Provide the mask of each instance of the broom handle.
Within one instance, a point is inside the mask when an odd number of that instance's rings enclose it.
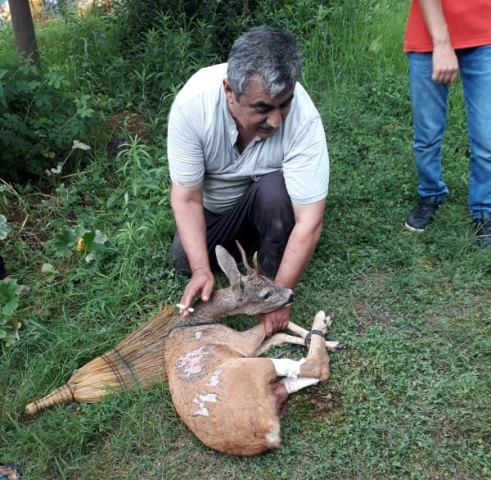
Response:
[[[67,384],[66,384],[51,392],[51,393],[40,399],[27,405],[25,409],[25,413],[32,415],[44,409],[54,405],[59,405],[63,404],[68,403],[74,400],[74,396],[71,387]]]

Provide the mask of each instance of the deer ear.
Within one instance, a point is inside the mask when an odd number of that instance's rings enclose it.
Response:
[[[227,277],[232,287],[236,287],[240,285],[241,275],[234,258],[228,252],[223,246],[217,245],[215,249],[218,264]]]

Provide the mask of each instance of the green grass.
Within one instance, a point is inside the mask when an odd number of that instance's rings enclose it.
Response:
[[[428,232],[418,236],[405,231],[402,221],[416,200],[406,65],[400,42],[407,2],[338,2],[331,3],[323,21],[312,22],[309,33],[302,31],[302,19],[278,15],[278,21],[300,34],[305,57],[305,81],[325,121],[331,160],[331,184],[323,234],[312,263],[297,289],[293,320],[307,326],[321,307],[336,316],[331,337],[347,344],[347,350],[331,355],[332,375],[328,382],[292,396],[289,415],[282,421],[282,448],[255,458],[231,458],[206,449],[176,416],[167,386],[112,395],[97,405],[74,404],[53,408],[31,419],[23,414],[24,405],[66,382],[73,370],[112,347],[165,304],[177,302],[186,281],[172,270],[168,252],[174,229],[169,204],[169,180],[166,168],[164,103],[158,103],[149,120],[159,126],[146,144],[130,141],[125,154],[109,159],[102,147],[94,143],[90,163],[73,175],[40,187],[16,185],[1,192],[0,207],[13,229],[0,247],[11,271],[32,289],[22,300],[16,317],[23,323],[18,343],[0,351],[0,462],[16,461],[24,466],[24,479],[88,479],[92,478],[153,479],[312,479],[483,479],[491,477],[490,353],[491,254],[476,247],[467,207],[468,155],[462,99],[457,87],[451,94],[451,113],[445,148],[445,176],[452,193]],[[58,257],[52,239],[65,229],[78,227],[103,231],[112,246],[89,264],[74,252],[68,257]],[[97,86],[97,77],[89,77],[92,90],[109,96],[108,84]],[[277,354],[298,357],[302,351],[295,347],[279,349]],[[42,273],[44,262],[53,265],[55,273]],[[243,328],[255,322],[241,318],[237,323]],[[58,53],[49,60],[55,66]],[[73,60],[73,72],[81,65]]]

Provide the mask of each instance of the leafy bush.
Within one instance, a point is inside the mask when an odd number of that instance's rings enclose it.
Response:
[[[18,331],[20,324],[15,318],[14,314],[19,302],[18,296],[19,287],[15,280],[8,282],[0,281],[0,343],[6,343],[7,346],[15,342],[19,338]]]
[[[0,176],[16,179],[27,174],[42,175],[45,170],[63,159],[70,150],[74,139],[82,139],[86,137],[90,127],[96,119],[95,111],[92,107],[92,96],[73,91],[71,83],[65,76],[54,69],[44,72],[29,64],[21,64],[14,67],[0,69]]]
[[[176,30],[184,26],[206,24],[213,32],[213,54],[218,56],[221,61],[225,61],[231,46],[236,37],[248,27],[261,22],[261,1],[233,0],[226,2],[215,0],[204,2],[199,2],[195,0],[181,0],[177,2],[168,0],[152,0],[144,2],[137,0],[114,0],[114,13],[121,23],[120,28],[121,37],[124,43],[138,49],[141,45],[147,32],[159,26],[158,13],[164,14],[172,19]],[[283,0],[268,1],[268,12],[287,3]]]
[[[0,214],[0,240],[4,240],[7,236],[9,231],[9,227],[7,223],[6,217],[4,215]]]
[[[5,343],[9,345],[18,339],[18,331],[20,324],[14,317],[14,313],[18,306],[19,288],[16,281],[14,280],[9,282],[0,281],[0,343]],[[9,227],[5,216],[0,213],[0,240],[4,240],[7,236],[9,232]]]

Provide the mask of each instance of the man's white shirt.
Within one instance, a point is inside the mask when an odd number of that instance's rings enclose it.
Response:
[[[265,174],[282,169],[287,190],[293,203],[307,204],[326,198],[329,182],[329,159],[323,126],[320,116],[308,94],[300,84],[296,84],[290,112],[277,131],[270,137],[263,139],[256,137],[240,154],[236,146],[238,131],[227,105],[223,82],[226,77],[227,63],[201,69],[191,77],[176,97],[170,111],[168,126],[168,158],[171,180],[179,185],[191,187],[203,183],[204,193],[204,207],[214,213],[224,213],[235,204],[248,186]]]

